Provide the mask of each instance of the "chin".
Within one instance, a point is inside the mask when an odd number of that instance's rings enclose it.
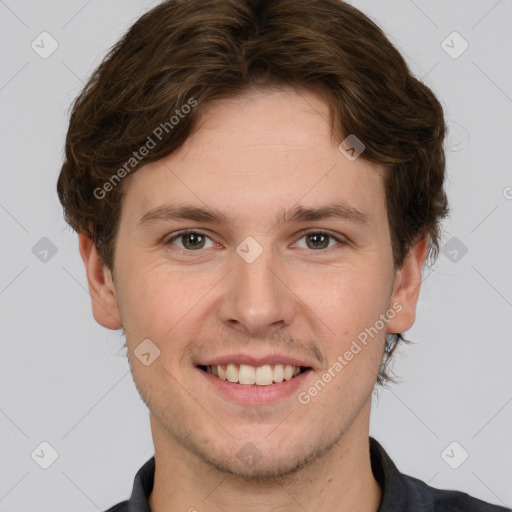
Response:
[[[327,440],[324,432],[317,439],[309,434],[300,439],[291,439],[291,435],[286,437],[282,435],[271,441],[272,433],[268,439],[264,437],[257,438],[253,441],[230,440],[230,446],[225,446],[226,450],[222,449],[218,443],[208,443],[208,446],[218,446],[215,450],[196,444],[189,438],[187,448],[201,460],[213,469],[241,480],[267,484],[271,481],[283,480],[311,466],[335,445],[339,439]]]
[[[203,461],[213,468],[222,473],[227,474],[242,480],[256,482],[267,483],[271,480],[280,479],[290,476],[298,472],[308,465],[310,460],[316,458],[315,456],[307,455],[303,453],[290,456],[290,454],[274,454],[268,453],[259,449],[252,443],[247,443],[240,448],[239,452],[234,455],[214,456],[210,454],[201,454]]]

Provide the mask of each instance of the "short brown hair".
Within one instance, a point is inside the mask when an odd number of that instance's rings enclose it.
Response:
[[[384,183],[394,262],[398,269],[418,236],[428,236],[429,257],[435,259],[439,253],[440,222],[448,212],[447,199],[443,187],[445,172],[444,138],[446,129],[441,105],[431,90],[412,75],[405,61],[378,26],[359,10],[341,0],[166,0],[143,15],[110,50],[73,104],[65,147],[65,158],[57,184],[57,190],[67,221],[75,231],[87,233],[94,241],[106,265],[113,271],[115,243],[120,214],[123,188],[117,181],[149,162],[161,159],[180,147],[192,132],[206,106],[217,100],[241,95],[253,89],[288,87],[313,89],[321,92],[329,107],[331,132],[338,143],[353,134],[366,146],[361,157],[386,167]],[[385,372],[385,364],[402,335],[388,336],[383,367],[378,379],[379,385],[392,378]],[[162,127],[158,144],[141,158],[139,151],[158,128]],[[195,103],[184,115],[183,107]]]

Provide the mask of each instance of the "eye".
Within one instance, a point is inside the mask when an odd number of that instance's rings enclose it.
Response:
[[[164,242],[165,245],[175,245],[184,250],[192,252],[214,247],[219,245],[213,242],[209,236],[199,231],[189,230],[185,230],[175,234]],[[308,232],[303,232],[299,240],[306,239],[306,246],[298,247],[318,251],[317,250],[329,249],[338,244],[345,245],[345,241],[327,232],[321,231],[312,231]],[[298,241],[293,245],[298,246]],[[208,247],[208,240],[210,244]]]
[[[206,241],[210,240],[211,244],[210,247],[214,247],[215,245],[211,239],[206,235],[198,231],[187,230],[178,233],[173,236],[165,241],[164,244],[167,245],[173,244],[174,245],[178,245],[179,248],[189,251],[194,251],[206,248]],[[178,240],[181,244],[181,245],[173,243]]]
[[[302,238],[299,240],[306,239],[306,247],[301,247],[303,248],[316,250],[323,249],[327,249],[333,247],[328,245],[331,242],[337,242],[338,244],[345,245],[346,243],[342,239],[338,238],[331,234],[327,232],[321,231],[311,231],[306,233],[302,233]],[[295,244],[296,246],[298,242]]]

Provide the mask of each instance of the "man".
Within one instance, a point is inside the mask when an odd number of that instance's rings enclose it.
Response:
[[[401,474],[369,430],[372,390],[392,379],[386,367],[402,333],[413,325],[424,263],[438,254],[439,225],[448,210],[443,184],[445,171],[443,110],[432,92],[410,74],[406,63],[377,26],[359,11],[340,0],[173,0],[162,3],[144,15],[114,47],[75,101],[66,142],[66,155],[57,188],[68,222],[79,234],[80,253],[85,264],[95,320],[108,329],[123,329],[132,375],[141,396],[149,408],[155,455],[137,473],[131,498],[109,510],[137,512],[249,510],[370,512],[407,511],[505,511],[461,492],[437,490],[412,477]]]

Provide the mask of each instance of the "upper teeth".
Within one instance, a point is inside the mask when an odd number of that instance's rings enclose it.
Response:
[[[223,380],[228,380],[229,382],[247,385],[269,385],[273,383],[279,383],[285,380],[289,380],[295,376],[300,372],[300,367],[280,364],[274,365],[266,365],[258,367],[249,366],[244,364],[238,365],[232,363],[225,365],[206,366],[207,372],[217,376]]]

